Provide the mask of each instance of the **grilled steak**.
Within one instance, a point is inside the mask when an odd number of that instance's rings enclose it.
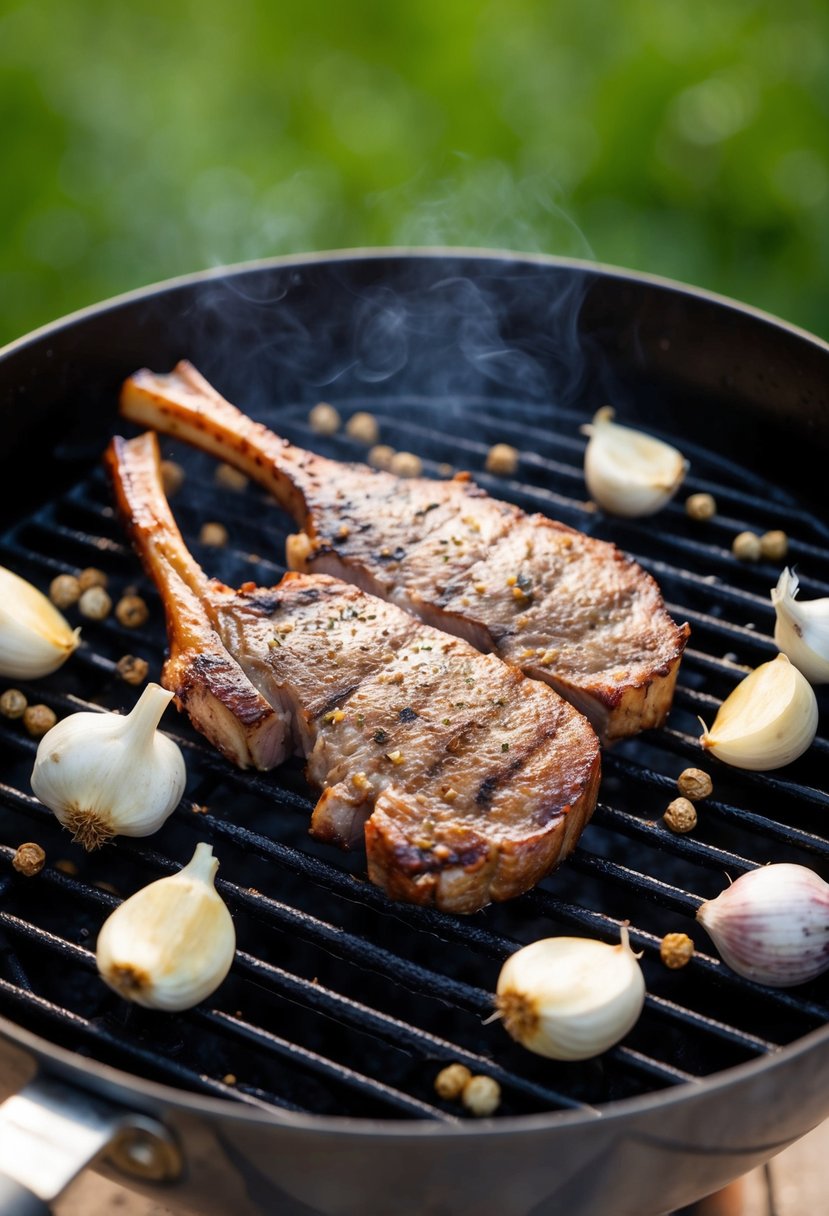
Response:
[[[191,365],[182,362],[167,376],[141,370],[123,384],[121,412],[132,420],[181,437],[232,464],[268,488],[303,530],[289,539],[287,558],[290,568],[331,574],[403,607],[422,619],[520,667],[527,675],[545,681],[588,716],[606,742],[662,724],[669,711],[679,665],[689,630],[670,619],[655,580],[612,545],[489,497],[463,473],[450,481],[403,479],[359,465],[338,463],[295,447],[244,415],[220,396]]]
[[[159,589],[166,611],[170,654],[161,676],[196,725],[234,763],[268,768],[295,751],[307,757],[307,776],[322,792],[311,819],[314,836],[346,846],[365,838],[369,877],[392,897],[466,914],[529,889],[570,852],[594,808],[600,769],[598,740],[587,720],[550,688],[525,678],[518,669],[422,622],[396,606],[328,576],[290,572],[272,589],[245,584],[238,592],[206,576],[186,548],[161,490],[156,436],[148,434],[129,441],[115,438],[106,456],[118,508],[142,562]]]

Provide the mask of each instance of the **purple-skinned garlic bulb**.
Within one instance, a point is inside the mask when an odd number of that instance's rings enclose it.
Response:
[[[743,977],[773,987],[792,987],[814,978],[829,968],[829,884],[807,867],[789,863],[776,863],[747,872],[715,898],[702,904],[695,915],[714,942],[720,954],[729,967]]]

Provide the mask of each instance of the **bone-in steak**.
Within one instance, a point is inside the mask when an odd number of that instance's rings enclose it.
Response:
[[[689,630],[670,619],[655,580],[613,545],[489,497],[464,474],[448,481],[400,478],[362,465],[338,463],[292,446],[230,405],[188,363],[180,363],[169,376],[140,371],[126,381],[121,394],[121,413],[133,420],[180,437],[232,464],[268,488],[303,530],[289,541],[287,558],[290,568],[331,574],[403,607],[425,621],[521,667],[526,674],[546,682],[587,715],[607,742],[662,724],[670,708],[679,665]]]
[[[529,889],[571,851],[595,804],[600,768],[598,739],[585,718],[547,686],[525,678],[518,669],[420,621],[400,608],[328,576],[287,573],[276,587],[263,589],[248,583],[237,591],[207,577],[187,550],[161,489],[156,436],[149,434],[127,441],[116,437],[106,455],[118,508],[141,560],[160,591],[166,612],[170,653],[161,677],[197,726],[224,754],[241,766],[271,767],[293,751],[306,756],[308,780],[323,790],[310,823],[313,835],[347,846],[365,837],[369,877],[395,898],[466,913]]]

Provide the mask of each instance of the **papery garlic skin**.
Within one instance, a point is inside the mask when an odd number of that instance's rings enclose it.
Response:
[[[742,875],[716,898],[701,905],[696,915],[714,942],[724,961],[741,976],[772,987],[790,987],[808,981],[829,968],[829,884],[807,867],[789,863],[778,863],[765,866]]]
[[[146,1007],[172,1012],[187,1009],[209,996],[225,979],[234,958],[236,939],[232,918],[213,883],[219,864],[209,844],[200,841],[190,862],[179,872],[149,884],[119,905],[104,923],[97,939],[96,960],[100,977],[121,996]]]
[[[794,571],[786,567],[781,574],[776,587],[770,592],[776,615],[774,639],[777,646],[812,684],[829,683],[829,598],[807,601],[796,601],[800,581]]]
[[[783,653],[758,667],[739,684],[722,704],[710,729],[705,729],[700,741],[713,755],[731,766],[752,771],[769,771],[791,763],[807,750],[816,735],[819,715],[816,697],[810,683]]]
[[[176,743],[155,729],[173,694],[154,683],[149,683],[129,715],[88,712],[78,712],[59,721],[40,741],[31,778],[33,792],[88,851],[97,847],[115,835],[146,836],[158,830],[179,803],[185,788],[186,774],[184,759]]]
[[[594,939],[563,937],[541,939],[519,950],[508,958],[499,975],[495,1002],[507,1032],[529,1050],[546,1057],[561,1060],[584,1060],[602,1053],[625,1036],[639,1018],[645,999],[645,981],[637,959],[630,947],[627,927],[622,925],[622,940],[616,947]]]
[[[50,674],[59,668],[79,645],[81,630],[71,628],[66,620],[45,595],[28,582],[4,567],[0,566],[0,676],[24,679],[34,679]]]
[[[590,497],[605,511],[619,516],[636,517],[651,515],[659,510],[675,495],[687,472],[688,462],[675,448],[642,432],[613,422],[614,412],[609,406],[597,411],[592,424],[581,428],[590,438],[584,457],[584,475]]]

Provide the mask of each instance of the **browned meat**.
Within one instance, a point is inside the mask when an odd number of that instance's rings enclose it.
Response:
[[[181,362],[169,376],[140,371],[124,383],[120,407],[126,417],[185,439],[234,465],[268,488],[303,530],[289,540],[287,558],[290,568],[332,574],[413,612],[421,619],[521,667],[526,674],[546,682],[588,716],[606,742],[662,724],[670,709],[678,668],[689,631],[669,618],[656,582],[615,547],[538,515],[529,516],[516,507],[490,498],[463,473],[451,481],[406,480],[356,464],[342,464],[296,448],[241,413],[218,394],[191,365]]]
[[[236,764],[268,768],[293,750],[306,756],[308,780],[323,790],[310,823],[313,835],[346,846],[365,836],[369,878],[395,898],[465,913],[530,889],[571,851],[594,808],[600,772],[598,740],[586,719],[545,685],[526,679],[518,670],[356,588],[326,576],[289,573],[272,589],[247,584],[237,591],[207,577],[187,551],[160,486],[156,436],[149,434],[131,440],[115,439],[106,455],[118,507],[137,551],[162,596],[167,616],[170,655],[161,677],[200,730]]]

